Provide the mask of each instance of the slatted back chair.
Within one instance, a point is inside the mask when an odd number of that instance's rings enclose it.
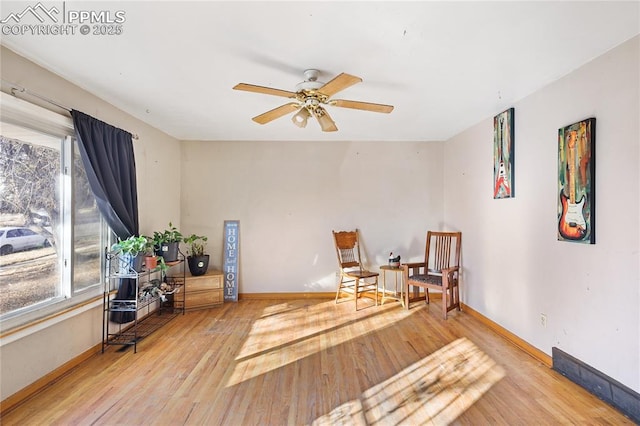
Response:
[[[405,307],[409,310],[409,287],[413,286],[416,297],[420,288],[424,288],[426,304],[430,303],[429,290],[437,290],[442,292],[442,313],[446,321],[448,312],[454,309],[460,310],[459,289],[460,258],[461,246],[461,232],[438,232],[428,231],[427,235],[424,262],[403,263],[403,270],[405,290]]]
[[[357,229],[353,231],[333,231],[334,240],[339,267],[339,277],[340,279],[336,293],[336,304],[343,293],[353,297],[355,300],[355,309],[358,310],[358,299],[360,295],[367,292],[375,294],[375,305],[377,305],[378,297],[378,279],[379,273],[369,271],[362,265],[359,240],[359,233]]]

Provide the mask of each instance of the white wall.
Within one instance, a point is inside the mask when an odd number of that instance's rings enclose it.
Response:
[[[21,86],[70,108],[79,110],[118,127],[139,135],[139,140],[134,141],[138,183],[139,215],[142,234],[165,228],[169,221],[180,224],[180,183],[179,179],[180,163],[180,143],[175,139],[149,126],[65,80],[18,55],[2,46],[0,51],[2,79]],[[100,343],[102,326],[101,317],[102,303],[98,302],[94,308],[70,315],[65,315],[41,324],[36,333],[21,332],[10,335],[0,341],[0,400],[3,400],[91,348]],[[28,96],[24,99],[48,108],[52,107]]]
[[[441,228],[443,216],[442,170],[443,144],[436,142],[399,143],[391,142],[183,142],[182,173],[182,216],[183,232],[203,234],[209,237],[208,249],[213,267],[220,268],[222,259],[223,222],[227,219],[240,219],[240,293],[302,292],[335,292],[337,262],[331,231],[359,228],[364,249],[372,267],[387,263],[390,250],[406,258],[422,250],[426,229]],[[310,128],[303,131],[318,131]]]
[[[556,82],[515,104],[515,147],[516,195],[514,199],[494,200],[492,193],[492,116],[445,143],[445,216],[447,223],[462,229],[464,270],[463,299],[466,304],[548,354],[556,346],[635,390],[640,391],[640,177],[639,38],[636,37]],[[557,133],[559,128],[589,117],[596,117],[596,245],[587,245],[557,241]],[[540,313],[547,314],[547,327],[543,328],[540,321]]]

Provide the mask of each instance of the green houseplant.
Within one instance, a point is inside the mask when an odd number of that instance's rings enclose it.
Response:
[[[204,275],[207,272],[210,255],[205,253],[207,238],[206,236],[200,236],[193,234],[183,239],[186,245],[187,243],[187,259],[190,272],[194,276]]]
[[[124,240],[119,238],[117,242],[112,245],[111,250],[113,255],[118,256],[120,263],[120,273],[128,273],[132,269],[137,272],[142,271],[143,256],[148,247],[148,238],[144,236],[136,236],[134,235]]]
[[[169,223],[168,228],[163,231],[155,231],[153,237],[153,242],[156,252],[163,257],[166,262],[176,261],[178,258],[179,244],[183,239],[183,237],[179,230],[170,222]]]

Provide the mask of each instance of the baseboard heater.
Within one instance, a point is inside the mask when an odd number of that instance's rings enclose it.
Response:
[[[590,392],[604,401],[615,407],[632,420],[640,425],[640,394],[604,374],[572,356],[553,346],[552,351],[553,369]]]

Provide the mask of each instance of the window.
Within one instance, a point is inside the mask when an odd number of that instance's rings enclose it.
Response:
[[[74,147],[74,185],[73,222],[74,226],[73,251],[73,288],[75,293],[85,290],[100,282],[103,259],[101,248],[105,246],[107,237],[104,231],[106,227],[103,222],[82,163],[76,141]]]
[[[70,119],[2,94],[2,118],[0,122],[0,320],[11,319],[13,324],[17,325],[96,296],[100,293],[103,266],[102,249],[106,244],[108,233],[99,213],[78,152]]]

